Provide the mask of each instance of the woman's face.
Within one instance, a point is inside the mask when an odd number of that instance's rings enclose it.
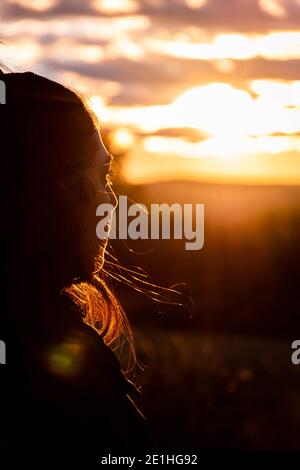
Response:
[[[99,240],[96,234],[96,228],[98,220],[96,216],[96,210],[99,205],[109,203],[114,207],[108,217],[108,225],[111,221],[112,214],[117,205],[117,199],[112,189],[112,186],[109,180],[109,173],[111,162],[111,156],[105,147],[102,140],[100,133],[95,132],[95,139],[97,140],[98,150],[91,166],[83,172],[93,186],[95,190],[94,192],[95,196],[85,211],[84,222],[84,231],[86,235],[85,240],[86,245],[85,249],[89,272],[91,271],[91,260],[93,265],[92,270],[94,269],[94,261],[97,256],[98,267],[102,267],[104,260],[104,255],[108,240],[108,236],[105,240]]]

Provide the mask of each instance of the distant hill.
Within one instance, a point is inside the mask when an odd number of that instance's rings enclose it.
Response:
[[[144,297],[121,287],[120,294],[132,320],[140,324],[161,325],[165,327],[187,327],[210,331],[239,332],[247,334],[289,335],[300,329],[300,291],[299,286],[300,244],[300,187],[290,186],[250,186],[196,183],[192,182],[169,182],[148,185],[119,188],[119,192],[138,202],[148,206],[152,203],[205,203],[205,248],[197,252],[185,251],[183,240],[143,240],[112,243],[121,261],[127,265],[137,265],[147,270],[155,281],[166,286],[181,281],[187,283],[192,290],[195,307],[194,319],[190,321],[185,313],[173,308],[160,315],[154,312],[160,309]],[[135,252],[129,252],[126,245]]]

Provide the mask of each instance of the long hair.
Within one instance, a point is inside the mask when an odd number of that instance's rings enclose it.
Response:
[[[125,342],[129,347],[129,357],[124,372],[132,370],[135,364],[135,350],[132,332],[125,314],[102,271],[103,260],[94,253],[86,253],[81,219],[84,217],[87,206],[93,198],[95,189],[84,176],[83,171],[91,165],[97,151],[97,142],[94,138],[95,131],[99,130],[99,123],[82,98],[70,89],[40,76],[29,73],[6,73],[0,75],[7,87],[7,101],[3,131],[5,158],[9,165],[7,172],[12,176],[12,187],[15,191],[15,196],[8,199],[9,208],[8,213],[10,237],[14,241],[10,258],[12,274],[18,273],[17,291],[24,301],[30,298],[31,304],[42,302],[43,294],[58,292],[69,297],[78,308],[85,322],[97,331],[114,351],[120,353]],[[89,272],[86,267],[86,258],[91,256]],[[17,217],[13,209],[17,200]]]
[[[17,303],[17,323],[23,322],[30,329],[37,320],[39,307],[46,299],[60,295],[67,296],[76,307],[84,322],[95,329],[120,360],[124,374],[134,370],[137,363],[134,339],[130,325],[123,309],[110,286],[110,281],[115,280],[125,284],[161,304],[182,306],[191,316],[193,308],[188,305],[191,299],[188,291],[188,302],[183,300],[186,286],[182,284],[168,288],[154,285],[144,272],[121,267],[116,259],[109,252],[89,252],[89,244],[81,224],[95,195],[95,189],[84,175],[84,170],[89,168],[95,157],[99,144],[94,137],[99,130],[99,121],[91,111],[83,97],[62,85],[32,73],[21,73],[0,73],[0,79],[6,83],[7,105],[0,109],[5,109],[5,117],[1,131],[1,146],[4,151],[5,177],[9,179],[9,195],[6,200],[6,218],[8,230],[8,238],[12,241],[9,256],[10,271],[6,276],[9,280],[11,294],[9,304]],[[91,217],[95,216],[95,233],[97,223],[94,206]],[[27,301],[26,314],[20,312]]]

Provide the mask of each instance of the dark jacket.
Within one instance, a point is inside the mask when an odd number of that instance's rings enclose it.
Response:
[[[0,437],[0,449],[91,449],[102,453],[109,449],[117,452],[138,450],[144,452],[151,450],[154,445],[144,418],[134,402],[139,397],[139,392],[133,383],[126,379],[116,356],[104,342],[97,332],[83,322],[78,312],[64,306],[60,312],[53,312],[52,317],[40,315],[33,328],[33,322],[28,326],[9,321],[4,326],[3,317],[0,338],[6,342],[6,365],[0,365],[1,422]]]

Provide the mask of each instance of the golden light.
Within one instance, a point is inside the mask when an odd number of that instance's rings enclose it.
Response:
[[[146,39],[145,45],[149,50],[157,53],[175,57],[183,58],[209,60],[225,59],[246,60],[257,57],[262,57],[266,59],[271,59],[276,58],[277,60],[292,59],[298,59],[300,56],[300,31],[283,31],[281,32],[273,32],[265,35],[225,34],[220,34],[215,37],[209,42],[204,41],[195,43],[182,39],[167,40],[163,39]]]
[[[189,89],[168,105],[162,106],[150,106],[130,108],[125,110],[117,107],[108,107],[104,109],[102,101],[92,100],[92,107],[107,124],[118,124],[122,127],[130,127],[134,133],[135,129],[150,134],[144,141],[143,150],[152,153],[174,155],[191,158],[212,156],[226,160],[237,160],[244,155],[269,154],[274,155],[282,152],[299,151],[299,138],[293,135],[300,131],[300,81],[286,83],[264,80],[255,80],[250,85],[250,89],[256,93],[256,97],[251,96],[250,92],[236,88],[231,85],[223,83],[215,83]],[[151,133],[168,128],[193,128],[206,134],[208,138],[199,142],[186,142],[183,137],[151,136]],[[121,129],[119,139],[131,145],[131,138]]]
[[[281,18],[286,16],[286,11],[281,0],[259,0],[259,4],[260,6],[264,11],[272,16]]]
[[[200,129],[211,135],[215,135],[236,136],[247,133],[246,129],[250,116],[252,100],[251,96],[245,91],[236,89],[232,86],[224,83],[216,83],[208,85],[194,88],[189,90],[176,99],[172,106],[174,112],[185,126]]]
[[[104,58],[104,54],[103,49],[99,46],[81,46],[78,51],[78,47],[77,50],[80,55],[83,61],[92,62],[97,62],[103,59]]]
[[[255,138],[253,137],[239,137],[225,136],[212,137],[198,143],[194,143],[188,142],[179,138],[161,137],[149,137],[145,138],[143,143],[144,149],[148,152],[159,154],[182,156],[186,158],[199,158],[214,157],[227,161],[234,161],[237,165],[243,157],[254,156],[260,154],[270,154],[275,155],[283,152],[296,151],[300,152],[300,140],[296,137],[280,137],[264,136]]]
[[[22,18],[11,16],[1,23],[1,33],[6,43],[1,49],[1,62],[18,71],[31,70],[46,75],[88,96],[90,107],[98,117],[101,126],[112,129],[112,144],[136,162],[129,169],[135,174],[166,174],[176,165],[176,178],[184,170],[193,178],[193,169],[199,168],[199,174],[236,174],[266,175],[273,172],[274,161],[282,157],[275,174],[288,172],[292,181],[292,172],[300,174],[300,80],[289,80],[295,73],[294,63],[300,58],[300,31],[293,29],[295,23],[287,16],[288,10],[286,0],[253,0],[255,13],[260,8],[261,27],[251,30],[243,29],[245,19],[237,5],[237,13],[242,16],[240,34],[230,21],[226,28],[227,14],[220,7],[220,19],[215,28],[201,28],[180,18],[180,8],[176,13],[176,28],[170,28],[163,14],[158,22],[138,0],[88,0],[95,14],[58,14],[35,15]],[[58,0],[6,0],[5,2],[40,12],[46,11],[59,4]],[[209,0],[181,0],[186,8],[197,10],[210,5]],[[196,69],[202,60],[210,69],[198,79]],[[151,8],[167,7],[168,2],[152,0]],[[191,140],[188,136],[196,129],[197,137]],[[276,25],[281,18],[285,19],[280,30]],[[241,61],[252,61],[244,66]],[[152,66],[155,73],[148,74]],[[162,79],[162,87],[156,85]]]
[[[91,96],[88,100],[88,104],[90,108],[95,114],[98,118],[101,123],[104,118],[106,110],[105,102],[103,97],[98,95],[94,95],[96,96]]]
[[[49,47],[49,53],[59,61],[62,61],[66,63],[74,60],[74,56],[78,60],[88,63],[96,63],[104,59],[105,54],[103,48],[97,45],[83,45],[75,43],[69,40],[62,40],[53,47]]]
[[[27,41],[11,43],[9,47],[4,44],[0,46],[1,60],[8,66],[10,65],[20,67],[27,66],[33,62],[38,60],[42,52],[42,48],[36,43],[32,41],[28,40]]]
[[[129,148],[133,145],[134,141],[134,137],[132,133],[129,129],[125,128],[120,128],[114,132],[113,135],[113,147],[119,150],[125,150]]]
[[[300,107],[300,79],[292,82],[285,82],[278,80],[255,80],[251,82],[251,89],[258,95],[261,100],[272,102],[277,104],[281,106],[291,106]]]
[[[300,183],[300,159],[299,154],[288,153],[283,155],[255,154],[247,156],[241,156],[237,159],[222,159],[211,156],[200,158],[186,158],[183,163],[182,158],[174,156],[171,148],[169,154],[143,152],[139,145],[136,145],[130,155],[126,160],[124,167],[124,175],[130,184],[136,184],[150,183],[156,181],[184,180],[184,179],[207,182],[221,182],[245,184],[281,184],[294,185]]]
[[[138,9],[138,2],[137,2],[133,0],[93,0],[92,5],[95,9],[101,12],[106,13],[132,13],[137,11]]]
[[[222,73],[231,73],[234,71],[235,67],[235,65],[233,61],[229,59],[220,59],[212,61],[212,62],[216,69]]]
[[[300,81],[255,80],[249,83],[249,92],[224,83],[214,83],[188,89],[171,103],[163,106],[148,106],[123,109],[119,107],[103,107],[103,102],[96,97],[93,101],[93,107],[107,123],[120,125],[120,132],[116,131],[115,142],[128,147],[127,163],[124,168],[126,178],[133,183],[180,177],[199,178],[209,181],[213,180],[250,183],[256,181],[272,183],[296,184],[300,179],[300,140],[297,134],[300,130]],[[201,131],[208,138],[190,142],[180,135],[180,128],[192,128]],[[178,128],[178,136],[156,136],[152,134],[163,129],[175,129]],[[133,142],[135,131],[149,134]],[[183,160],[195,163],[179,163]],[[250,91],[255,93],[254,97]]]
[[[186,0],[186,3],[188,7],[195,9],[200,8],[206,5],[207,4],[207,0]]]
[[[29,18],[25,18],[20,21],[14,20],[1,23],[1,36],[7,38],[14,39],[16,36],[18,40],[23,36],[29,38],[39,43],[39,37],[48,34],[55,37],[58,43],[61,38],[85,40],[87,39],[97,45],[97,40],[105,40],[113,43],[120,34],[143,31],[150,25],[150,21],[146,16],[140,15],[108,17],[97,15],[88,17],[82,16],[77,16],[67,21],[58,17],[51,17],[44,22]]]
[[[108,48],[107,53],[108,57],[113,59],[121,57],[125,57],[132,60],[141,60],[144,56],[144,51],[142,47],[138,44],[131,41],[125,33],[119,35],[119,37],[115,40],[113,45]]]

